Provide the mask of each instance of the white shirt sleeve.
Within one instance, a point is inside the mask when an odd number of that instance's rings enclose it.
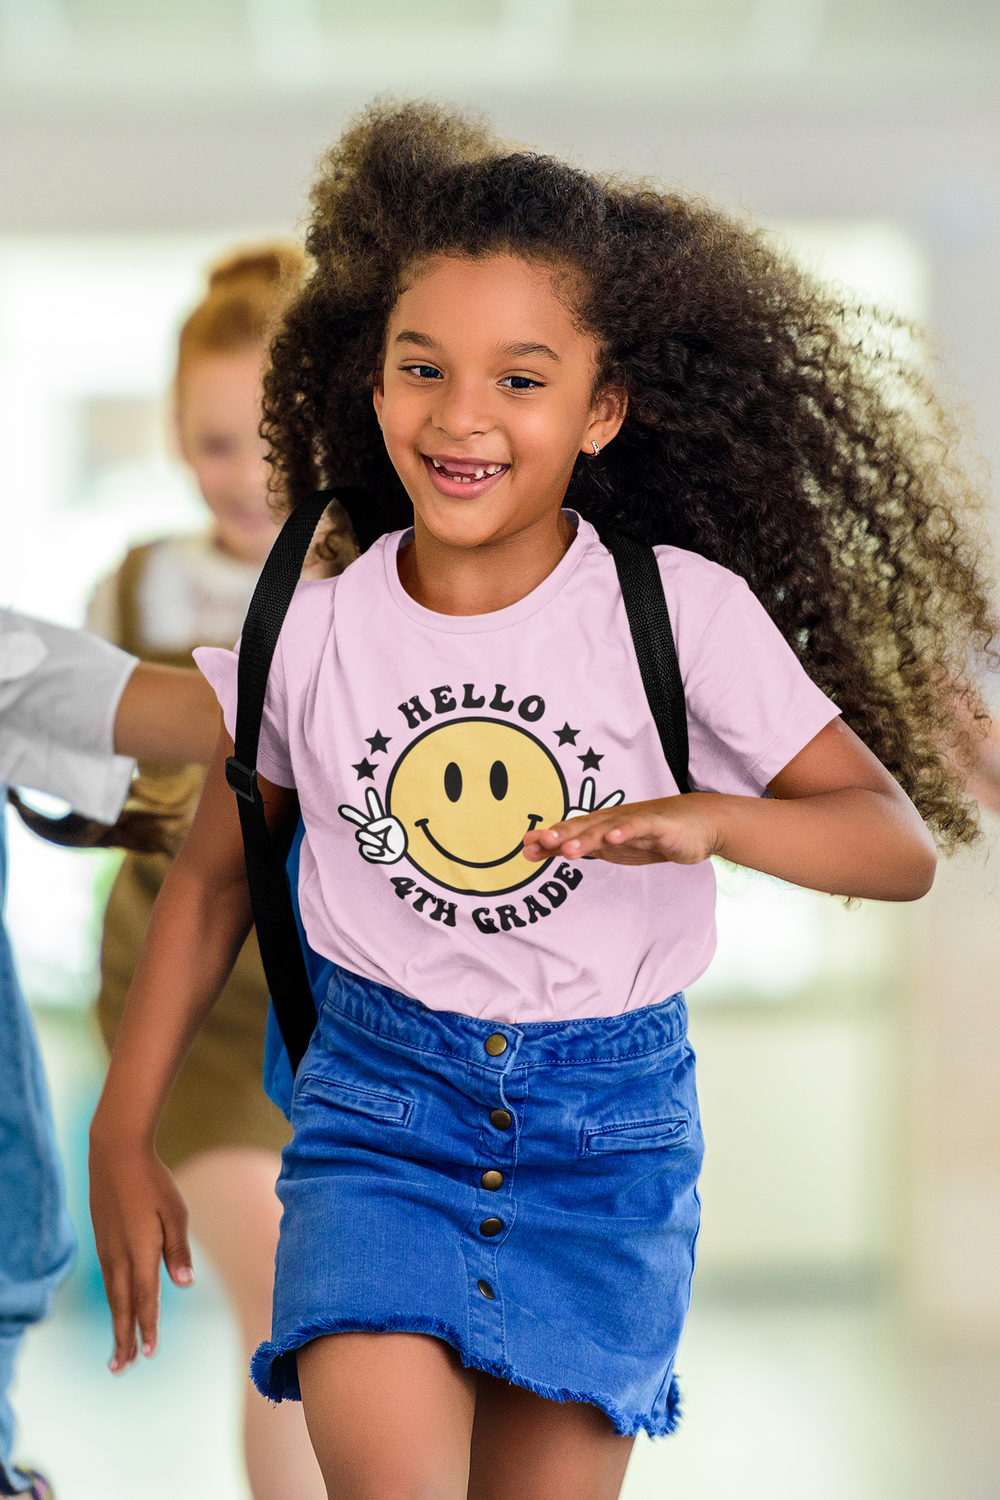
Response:
[[[136,658],[86,632],[62,627],[31,617],[0,610],[0,781],[59,796],[80,813],[106,823],[114,823],[126,798],[134,769],[133,760],[113,753],[114,721],[121,695],[137,663]]]

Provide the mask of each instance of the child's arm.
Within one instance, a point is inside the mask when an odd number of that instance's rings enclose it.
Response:
[[[224,731],[212,761],[192,828],[162,887],[129,995],[102,1096],[91,1127],[91,1207],[98,1250],[114,1326],[115,1350],[110,1369],[117,1373],[137,1357],[136,1323],[145,1355],[156,1351],[160,1259],[177,1285],[192,1281],[184,1205],[169,1173],[154,1152],[154,1136],[162,1105],[190,1044],[221,990],[252,922],[235,797],[225,781],[224,762],[234,747]],[[298,815],[296,794],[260,779],[271,835],[280,841]]]
[[[116,753],[133,758],[208,764],[219,740],[220,710],[214,691],[198,670],[139,663],[126,684],[118,704],[114,722],[114,748]]]
[[[713,854],[799,885],[841,895],[887,900],[912,900],[926,893],[933,881],[936,859],[934,844],[913,805],[887,771],[848,727],[836,719],[815,736],[769,784],[772,799],[700,792],[605,809],[525,835],[526,857],[538,861],[557,852],[571,860],[589,855],[615,862],[634,864],[665,861],[696,864]]]

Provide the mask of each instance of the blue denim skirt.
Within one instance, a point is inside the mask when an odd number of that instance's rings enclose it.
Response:
[[[463,1363],[558,1401],[587,1402],[605,1411],[620,1434],[670,1432],[679,1417],[674,1357],[689,1303],[700,1208],[696,1187],[703,1151],[684,998],[680,993],[655,1006],[612,1018],[512,1025],[433,1010],[396,992],[335,968],[313,1039],[297,1073],[291,1113],[295,1136],[284,1152],[278,1191],[284,1209],[276,1264],[272,1340],[257,1349],[251,1371],[259,1391],[273,1401],[299,1397],[295,1350],[318,1336],[345,1331],[406,1331],[436,1336],[454,1347]]]

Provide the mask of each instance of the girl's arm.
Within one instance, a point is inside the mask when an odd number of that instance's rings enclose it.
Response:
[[[114,722],[114,752],[133,758],[207,764],[211,759],[219,738],[220,712],[215,693],[201,673],[195,670],[139,662],[126,684],[118,704]]]
[[[114,1329],[113,1373],[122,1370],[137,1357],[136,1328],[138,1324],[144,1355],[156,1352],[160,1259],[177,1285],[193,1280],[184,1206],[170,1174],[154,1153],[155,1131],[164,1100],[191,1043],[223,986],[252,923],[236,800],[225,780],[225,759],[234,749],[225,731],[219,739],[192,828],[161,889],[129,994],[102,1095],[91,1128],[91,1212]],[[279,842],[290,831],[298,812],[296,793],[259,779],[271,835]]]
[[[912,803],[877,759],[847,726],[837,719],[815,736],[769,784],[770,799],[711,793],[696,793],[595,811],[525,836],[526,856],[537,861],[558,852],[569,860],[592,855],[614,862],[634,864],[665,861],[695,863],[715,855],[793,883],[839,895],[888,900],[915,900],[932,885],[936,861],[934,844]]]

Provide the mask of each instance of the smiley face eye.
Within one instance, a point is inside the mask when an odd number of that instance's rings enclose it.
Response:
[[[444,773],[444,788],[447,796],[452,803],[457,802],[461,796],[463,787],[463,780],[460,768],[455,762],[449,762]]]
[[[495,799],[499,801],[505,798],[508,788],[508,773],[503,761],[497,760],[492,765],[489,776],[491,792]]]

